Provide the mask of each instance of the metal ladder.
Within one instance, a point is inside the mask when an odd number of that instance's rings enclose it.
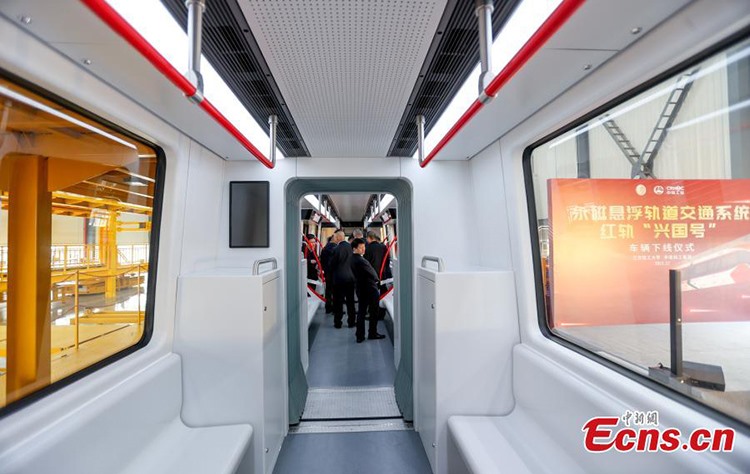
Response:
[[[604,127],[616,143],[624,155],[633,166],[637,165],[640,155],[624,133],[613,119],[610,119],[603,122]]]
[[[638,153],[626,135],[615,121],[607,115],[603,116],[606,120],[602,124],[628,161],[632,164],[631,178],[655,178],[653,171],[654,161],[667,136],[669,129],[673,124],[693,84],[693,77],[700,68],[696,68],[691,71],[682,75],[675,84],[659,116],[642,153]]]
[[[698,72],[699,68],[696,68],[691,71],[681,76],[678,80],[670,94],[668,99],[664,106],[653,130],[639,159],[639,164],[641,165],[643,177],[653,177],[653,167],[654,161],[667,135],[669,129],[673,124],[693,84],[693,75]]]

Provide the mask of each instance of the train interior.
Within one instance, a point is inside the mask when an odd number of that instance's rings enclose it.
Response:
[[[63,472],[326,473],[749,472],[750,455],[750,13],[748,0],[371,0],[242,0],[6,0],[0,3],[0,474]],[[352,290],[352,306],[327,259],[350,238],[364,238],[362,258],[377,277],[376,297]],[[367,339],[356,336],[354,311],[370,325]]]

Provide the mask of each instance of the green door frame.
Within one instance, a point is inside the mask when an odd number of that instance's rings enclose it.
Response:
[[[413,394],[412,389],[413,373],[412,320],[414,271],[413,265],[412,188],[408,180],[397,178],[294,178],[286,183],[285,255],[288,353],[289,415],[290,424],[298,424],[305,405],[308,387],[301,359],[300,346],[300,310],[298,298],[299,266],[297,259],[299,244],[300,201],[307,194],[347,193],[358,192],[383,192],[391,194],[396,198],[398,205],[399,277],[401,283],[397,293],[399,300],[399,309],[401,356],[394,384],[397,402],[406,421],[413,421]]]

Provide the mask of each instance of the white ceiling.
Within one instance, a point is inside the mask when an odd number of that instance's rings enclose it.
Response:
[[[364,215],[369,198],[372,194],[331,194],[329,196],[332,200],[336,208],[339,212],[341,220],[346,221],[360,221]]]
[[[246,0],[239,3],[290,111],[313,157],[382,157],[386,156],[446,5],[446,0],[319,0],[314,2],[293,0]]]

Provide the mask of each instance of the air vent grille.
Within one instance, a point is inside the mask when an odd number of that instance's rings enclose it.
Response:
[[[250,32],[239,6],[235,0],[210,0],[204,16],[203,52],[222,78],[261,127],[268,133],[268,116],[272,114],[279,115],[279,124],[277,132],[278,148],[288,157],[310,156],[308,150],[284,101],[254,38]],[[187,24],[187,11],[184,0],[161,0],[165,6],[184,29]]]

